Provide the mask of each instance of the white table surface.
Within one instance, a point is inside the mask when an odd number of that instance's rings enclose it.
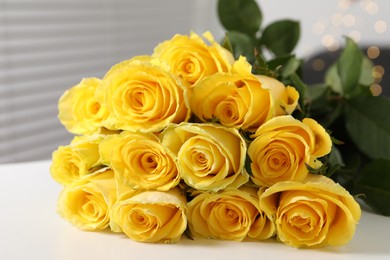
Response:
[[[234,242],[210,240],[192,241],[184,238],[177,244],[147,244],[133,241],[123,235],[106,232],[92,232],[80,231],[57,215],[56,210],[57,197],[62,188],[52,180],[49,171],[50,161],[32,162],[0,165],[0,259],[4,260],[13,259],[74,259],[165,259],[204,260],[208,259],[221,260],[232,259],[236,260],[249,259],[333,259],[390,259],[390,218],[364,211],[355,236],[349,244],[341,247],[329,247],[318,249],[295,249],[274,241],[262,242]]]

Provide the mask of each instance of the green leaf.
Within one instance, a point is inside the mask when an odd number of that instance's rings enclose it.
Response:
[[[331,135],[332,134],[331,131],[327,131],[331,136],[330,135],[332,143],[332,144],[336,145],[340,145],[344,144],[344,142],[338,139]]]
[[[265,59],[265,57],[260,54],[261,53],[255,52],[255,61],[252,69],[255,71],[252,73],[262,75],[266,75],[266,73],[269,69],[267,62]]]
[[[312,85],[308,87],[307,87],[306,91],[305,104],[307,112],[307,117],[315,117],[317,121],[321,124],[320,116],[321,117],[328,116],[331,104],[328,103],[330,103],[327,97],[328,97],[330,89],[329,88],[326,84],[315,84],[317,85]],[[333,110],[333,106],[331,109]]]
[[[314,168],[307,164],[305,164],[306,167],[311,174],[323,175],[327,172],[328,168],[326,164],[325,163],[323,164],[318,168]]]
[[[286,78],[292,74],[296,73],[299,68],[302,64],[302,61],[293,56],[294,57],[292,57],[286,61],[286,63],[281,67],[281,71],[280,73],[283,78]]]
[[[306,109],[307,117],[315,118],[317,122],[321,124],[323,127],[334,130],[334,123],[343,115],[344,107],[344,101],[339,95],[334,93],[331,88],[326,84],[321,83],[309,86],[306,90]],[[346,124],[339,122],[338,124],[343,126]]]
[[[279,56],[273,59],[268,61],[267,64],[269,68],[273,70],[277,70],[283,66],[285,64],[293,57],[296,57],[292,54],[287,54],[289,55]]]
[[[308,100],[310,100],[310,102],[317,102],[318,99],[322,99],[326,98],[324,97],[328,89],[328,86],[324,84],[317,84],[315,85],[311,85],[311,86],[307,88],[307,92],[306,93]]]
[[[331,168],[335,169],[334,175],[331,175],[332,179],[341,184],[345,188],[352,192],[355,185],[357,172],[361,169],[362,163],[364,159],[361,153],[355,148],[351,145],[345,145],[338,145],[340,146],[332,145],[332,154],[337,148],[339,155],[331,154],[330,157],[337,156],[341,156],[333,162],[334,158],[332,160],[332,164]],[[333,168],[336,164],[336,167],[338,163],[343,164],[339,167]]]
[[[299,76],[295,73],[294,73],[290,75],[290,76],[292,83],[292,84],[298,92],[299,94],[299,98],[298,102],[302,110],[303,109],[304,109],[304,103],[306,92],[307,87],[302,81]],[[302,111],[304,112],[306,111]]]
[[[298,42],[300,35],[300,25],[298,21],[288,20],[282,20],[270,24],[265,28],[260,39],[260,43],[265,45],[269,49],[277,56],[288,54],[293,50]]]
[[[330,152],[328,161],[331,166],[336,167],[340,167],[345,165],[344,161],[343,160],[342,156],[338,148],[334,145],[333,145],[331,150],[331,154]]]
[[[390,217],[390,160],[374,160],[365,166],[360,173],[359,177],[357,180],[355,192],[365,194],[364,200],[375,210],[379,213]]]
[[[374,159],[381,159],[379,158],[390,160],[390,118],[389,114],[390,108],[390,99],[383,97],[365,97],[355,98],[348,100],[345,112],[346,128],[355,145],[367,156]]]
[[[348,97],[354,90],[358,84],[362,68],[362,64],[364,55],[362,51],[352,39],[346,37],[346,45],[340,57],[337,62],[337,69],[340,79],[343,90],[344,96]]]
[[[324,121],[321,122],[322,125],[326,128],[330,127],[342,114],[344,106],[343,103],[339,102],[333,102],[332,106],[326,117]]]
[[[248,61],[248,62],[252,63],[254,61],[255,57],[254,49],[255,47],[253,46],[251,38],[247,35],[246,34],[235,31],[229,31],[227,34],[228,40],[231,46],[233,51],[232,52],[236,60],[237,59],[238,59],[240,55],[242,55],[246,57]]]
[[[325,174],[326,176],[330,177],[337,171],[342,167],[345,165],[341,154],[337,147],[336,148],[333,144],[330,154],[327,157],[327,161],[324,162],[327,164],[327,170]]]
[[[373,66],[371,60],[363,56],[363,60],[361,64],[360,74],[355,76],[358,77],[358,81],[353,89],[349,93],[345,93],[339,73],[338,68],[338,62],[331,65],[326,72],[325,77],[325,83],[330,86],[332,90],[342,96],[350,97],[348,98],[359,96],[370,95],[371,93],[369,89],[369,85],[373,83],[372,70]]]
[[[219,0],[217,7],[218,14],[220,21],[224,28],[230,31],[236,31],[244,33],[252,37],[259,30],[262,20],[262,14],[260,8],[255,0]]]
[[[363,59],[361,73],[359,79],[359,84],[366,86],[368,86],[372,84],[374,79],[373,78],[372,74],[373,66],[373,61],[365,56],[364,57]]]
[[[267,61],[260,54],[256,55],[255,72],[262,72],[257,74],[268,75],[276,78],[283,77],[279,80],[287,79],[292,74],[296,73],[301,68],[302,62],[301,60],[296,58],[295,55],[290,54],[288,55],[280,56],[271,60]]]
[[[226,33],[224,38],[221,44],[221,46],[228,50],[229,52],[233,53],[233,48],[228,36],[228,34]]]
[[[329,67],[325,74],[325,83],[335,92],[341,95],[343,94],[343,89],[341,80],[337,70],[337,63],[335,63]]]
[[[354,84],[355,89],[351,89],[351,92],[347,94],[352,94],[361,93],[362,91],[358,89],[362,86],[368,86],[372,84],[373,80],[372,73],[373,65],[371,60],[364,56],[361,63],[361,68],[356,71],[359,73],[355,75],[358,79],[355,85]],[[342,95],[343,95],[345,91],[343,85],[341,78],[339,74],[338,65],[339,67],[341,56],[338,61],[330,66],[326,72],[324,80],[326,84],[330,86],[333,91]]]
[[[255,60],[253,64],[252,71],[252,73],[259,75],[265,75],[276,78],[277,77],[277,73],[268,66],[267,62],[264,57],[260,54],[259,53],[255,53]]]

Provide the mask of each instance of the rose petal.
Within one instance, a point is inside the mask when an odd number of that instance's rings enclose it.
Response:
[[[279,223],[278,235],[281,240],[286,243],[296,247],[305,246],[342,245],[347,243],[353,237],[356,227],[356,225],[360,218],[361,212],[359,205],[349,193],[340,185],[335,183],[330,179],[321,175],[310,175],[302,182],[297,182],[289,181],[277,183],[265,190],[261,195],[260,200],[260,204],[262,208],[270,218]],[[288,214],[289,210],[295,211],[299,216],[304,218],[306,211],[302,208],[297,211],[294,207],[298,205],[307,205],[303,207],[311,208],[311,215],[306,215],[311,221],[315,219],[315,214],[319,217],[318,221],[323,221],[321,225],[322,229],[315,232],[316,235],[310,237],[298,232],[290,233],[292,236],[288,235],[289,229],[285,218],[281,218],[281,214],[284,215]]]

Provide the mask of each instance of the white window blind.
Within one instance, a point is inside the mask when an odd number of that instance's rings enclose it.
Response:
[[[60,96],[65,90],[76,84],[84,77],[101,77],[115,63],[136,55],[150,54],[157,43],[170,38],[176,33],[188,34],[195,27],[194,22],[201,19],[196,13],[197,1],[169,0],[160,1],[152,0],[14,0],[6,1],[0,0],[0,163],[49,159],[52,152],[60,145],[68,144],[72,137],[57,120],[57,103]]]

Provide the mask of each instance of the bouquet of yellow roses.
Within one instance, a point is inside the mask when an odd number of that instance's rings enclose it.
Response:
[[[193,32],[189,35],[177,35],[159,44],[151,55],[137,56],[114,65],[102,78],[86,78],[65,92],[59,100],[59,120],[75,137],[69,145],[61,146],[52,154],[51,176],[64,187],[58,199],[58,211],[61,216],[80,229],[97,231],[107,229],[123,233],[135,241],[148,242],[178,242],[184,233],[192,239],[207,238],[242,241],[276,238],[286,244],[296,247],[342,246],[353,237],[361,212],[359,205],[347,190],[325,175],[328,159],[334,146],[327,130],[315,119],[303,115],[302,90],[297,79],[286,84],[276,76],[260,55],[254,55],[255,61],[229,48],[230,41],[221,46],[208,31],[202,37]]]

